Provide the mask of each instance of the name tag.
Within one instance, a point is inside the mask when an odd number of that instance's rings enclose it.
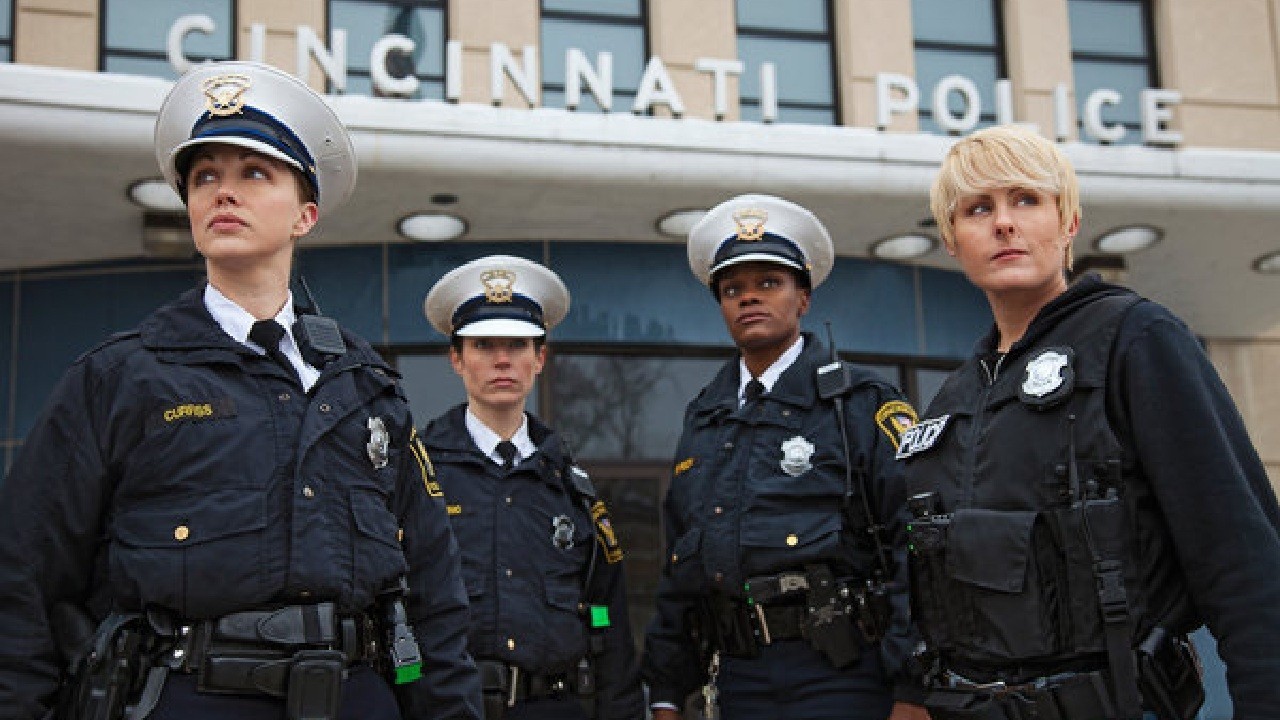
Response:
[[[927,419],[921,421],[904,432],[896,457],[898,459],[904,459],[921,452],[931,449],[941,436],[950,418],[949,414],[937,418]]]

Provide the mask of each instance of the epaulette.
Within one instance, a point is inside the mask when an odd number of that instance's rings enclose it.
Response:
[[[76,358],[75,363],[83,362],[87,357],[128,340],[140,337],[140,330],[136,329],[117,332],[112,334],[102,341],[84,352]]]

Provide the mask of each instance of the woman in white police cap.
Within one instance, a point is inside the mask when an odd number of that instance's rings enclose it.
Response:
[[[703,685],[703,704],[714,704],[727,720],[779,718],[877,720],[923,716],[919,706],[895,701],[894,686],[912,644],[906,609],[902,536],[905,500],[901,475],[893,459],[901,433],[916,417],[897,389],[867,372],[832,360],[832,351],[800,328],[813,291],[833,269],[833,246],[827,230],[810,211],[778,197],[743,194],[714,207],[691,231],[687,249],[693,274],[711,289],[738,352],[687,407],[663,514],[667,553],[659,585],[655,616],[648,629],[643,670],[656,720],[678,719],[686,697]]]
[[[634,672],[634,647],[628,616],[622,568],[622,551],[603,502],[558,435],[524,408],[547,356],[546,336],[566,315],[571,297],[558,276],[542,265],[517,257],[499,255],[480,258],[449,272],[434,285],[424,303],[430,323],[451,341],[450,359],[465,388],[467,401],[432,421],[422,432],[462,553],[472,612],[470,646],[484,680],[486,718],[637,720],[645,716],[641,690]]]
[[[0,704],[12,718],[38,718],[57,701],[67,717],[120,717],[125,704],[136,706],[133,718],[476,718],[480,711],[479,679],[465,646],[467,608],[457,551],[440,501],[428,495],[425,457],[394,373],[363,340],[295,306],[288,286],[295,243],[352,193],[356,171],[352,146],[335,112],[302,82],[262,64],[231,62],[199,65],[176,82],[160,109],[155,132],[156,156],[164,175],[183,198],[209,280],[82,357],[65,375],[0,490]],[[91,712],[105,698],[119,706]]]

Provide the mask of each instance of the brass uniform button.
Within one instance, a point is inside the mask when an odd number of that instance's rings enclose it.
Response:
[[[184,541],[189,538],[190,533],[189,528],[184,525],[179,525],[174,530],[174,538],[178,541]]]
[[[515,640],[509,637],[507,641],[507,646],[508,650],[514,651],[516,646]]]
[[[788,546],[793,547],[798,544],[798,538],[796,534],[793,533],[788,535],[785,542]]]

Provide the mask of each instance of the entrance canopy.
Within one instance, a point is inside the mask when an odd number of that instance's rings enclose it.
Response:
[[[311,245],[349,245],[409,242],[396,231],[401,219],[417,213],[449,214],[462,220],[460,241],[565,240],[680,243],[658,229],[659,220],[676,210],[707,208],[732,195],[754,191],[781,195],[812,209],[829,227],[839,256],[867,258],[874,243],[907,232],[937,234],[928,224],[927,188],[951,139],[927,134],[885,133],[867,129],[575,113],[557,109],[509,109],[466,104],[343,96],[329,98],[357,145],[360,178],[353,198],[304,241]],[[1163,149],[1068,144],[1065,148],[1081,176],[1085,214],[1075,256],[1095,255],[1094,239],[1116,227],[1144,225],[1163,233],[1157,245],[1126,257],[1128,285],[1169,306],[1202,335],[1213,337],[1280,337],[1280,276],[1256,273],[1254,261],[1280,247],[1280,153],[1199,148]],[[153,118],[170,83],[159,79],[0,64],[0,195],[5,231],[0,237],[0,271],[144,257],[143,209],[130,200],[130,186],[160,176],[152,154]],[[910,262],[956,270],[945,251],[938,249]],[[628,272],[605,266],[599,272]]]

